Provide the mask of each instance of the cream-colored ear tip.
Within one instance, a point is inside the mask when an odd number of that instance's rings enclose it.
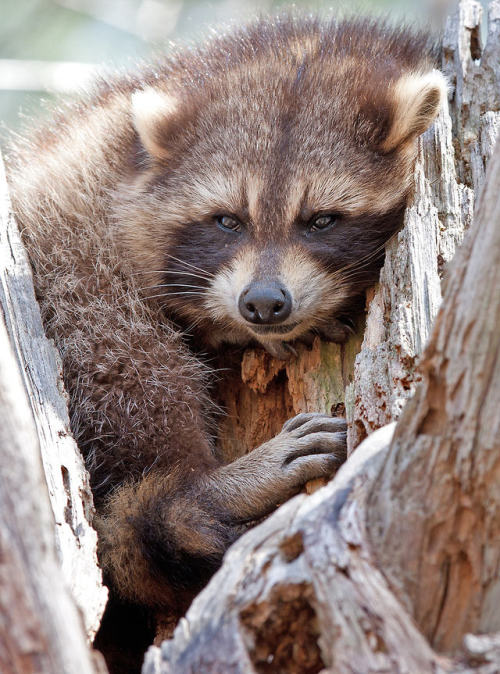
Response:
[[[178,102],[176,98],[156,89],[149,87],[143,90],[138,90],[133,93],[131,99],[131,108],[134,125],[144,146],[149,153],[156,156],[165,157],[168,153],[167,148],[163,148],[158,142],[160,127],[164,125],[167,126],[170,118],[174,115],[178,108]]]
[[[393,121],[391,129],[380,149],[384,152],[390,152],[402,143],[423,133],[431,124],[437,115],[441,106],[447,95],[447,82],[441,71],[433,70],[426,73],[410,73],[403,76],[397,81],[393,89]]]

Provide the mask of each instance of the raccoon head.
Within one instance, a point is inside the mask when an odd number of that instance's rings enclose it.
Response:
[[[334,318],[349,315],[356,299],[377,277],[387,240],[400,227],[411,184],[417,137],[433,122],[446,91],[444,76],[428,67],[395,66],[387,58],[371,59],[352,54],[333,57],[303,38],[283,53],[233,61],[230,68],[212,66],[199,88],[182,76],[134,92],[130,114],[136,133],[136,172],[121,195],[121,210],[117,211],[124,235],[143,272],[154,272],[151,295],[157,295],[171,315],[197,327],[212,346],[224,341],[242,344],[255,339],[274,355],[285,356],[287,343],[316,331],[326,333]]]

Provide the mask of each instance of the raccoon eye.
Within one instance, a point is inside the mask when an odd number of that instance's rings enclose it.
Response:
[[[217,217],[216,215],[215,220],[217,224],[222,230],[234,232],[242,232],[242,224],[238,219],[233,216],[229,215],[222,215]]]
[[[308,232],[313,232],[324,231],[330,228],[338,221],[340,216],[337,214],[324,214],[313,217],[308,224]]]

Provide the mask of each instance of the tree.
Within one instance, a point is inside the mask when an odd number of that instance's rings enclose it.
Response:
[[[500,362],[500,277],[500,146],[496,150],[485,181],[485,169],[492,152],[500,113],[500,4],[491,2],[487,45],[482,51],[479,42],[480,6],[473,0],[463,0],[444,34],[443,67],[453,87],[450,105],[422,140],[415,171],[415,193],[401,232],[389,243],[380,282],[368,298],[366,322],[345,346],[321,343],[300,347],[298,359],[284,364],[259,351],[248,349],[219,396],[230,412],[220,428],[221,448],[231,460],[230,448],[246,451],[274,434],[288,416],[303,411],[344,411],[350,423],[349,445],[352,455],[332,482],[312,496],[299,495],[242,538],[227,554],[223,567],[195,601],[170,641],[149,651],[143,673],[190,672],[336,672],[494,672],[500,670],[500,636],[464,635],[500,630],[499,571]],[[0,669],[5,673],[106,671],[87,646],[98,625],[106,599],[95,557],[95,535],[90,527],[92,504],[86,473],[71,435],[55,352],[44,336],[27,261],[4,194],[0,232],[0,350],[0,415],[0,523]],[[453,263],[448,265],[472,220],[474,201],[486,181],[473,224]],[[85,626],[79,621],[74,599],[84,614]],[[447,289],[440,309],[442,277]]]

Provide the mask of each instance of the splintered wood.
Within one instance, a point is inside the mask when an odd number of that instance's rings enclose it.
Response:
[[[361,338],[355,334],[346,345],[326,344],[316,338],[311,346],[297,345],[298,358],[286,362],[277,360],[261,349],[249,349],[245,351],[241,360],[236,357],[232,362],[226,361],[223,365],[226,369],[219,393],[219,401],[226,411],[219,428],[219,443],[225,460],[230,461],[248,452],[279,433],[286,420],[302,412],[321,412],[345,417],[344,389],[351,380],[355,355],[359,349]],[[323,478],[307,482],[306,491],[310,494],[327,482]]]
[[[251,450],[277,434],[286,420],[301,412],[320,412],[343,416],[344,408],[344,390],[351,377],[355,354],[359,348],[360,338],[354,335],[346,345],[326,344],[316,338],[311,346],[297,345],[298,358],[287,361],[278,361],[261,349],[247,349],[241,357],[235,356],[232,361],[226,360],[221,366],[226,368],[219,393],[219,399],[228,414],[222,420],[219,433],[220,445],[226,459],[231,460]]]
[[[97,537],[90,524],[93,506],[87,471],[70,431],[66,400],[62,385],[59,361],[54,347],[45,337],[34,292],[30,267],[11,210],[2,162],[0,157],[0,519],[0,613],[6,620],[0,622],[0,671],[4,674],[60,674],[64,672],[92,674],[107,671],[102,660],[87,647],[99,625],[107,595],[97,563],[96,549]]]

